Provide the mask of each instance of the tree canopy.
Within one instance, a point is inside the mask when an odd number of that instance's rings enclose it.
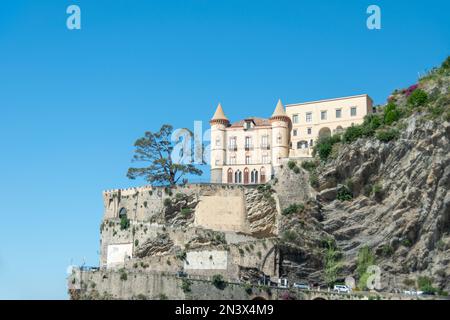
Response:
[[[128,169],[127,178],[134,179],[141,177],[151,184],[174,186],[179,183],[187,183],[186,175],[201,175],[203,172],[192,164],[190,151],[188,155],[181,154],[179,159],[174,159],[174,143],[172,140],[173,127],[165,123],[159,131],[154,133],[149,131],[142,137],[136,140],[134,144],[135,148],[132,162],[143,162],[149,165],[139,168],[132,167]],[[192,139],[192,133],[186,129],[184,130],[189,136],[184,138],[189,138],[188,144]],[[186,149],[181,149],[181,153]]]

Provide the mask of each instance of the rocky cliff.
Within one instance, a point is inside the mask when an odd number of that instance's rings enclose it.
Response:
[[[316,193],[309,201],[312,205],[307,206],[299,213],[285,217],[282,223],[286,242],[286,252],[292,252],[282,266],[284,273],[293,277],[305,278],[314,282],[324,282],[325,256],[326,246],[321,249],[320,243],[331,239],[339,252],[342,266],[339,277],[351,275],[357,278],[358,254],[364,246],[373,253],[375,264],[382,269],[382,288],[389,291],[410,286],[421,276],[428,277],[437,289],[450,290],[450,77],[448,59],[442,68],[434,70],[418,84],[407,89],[394,92],[386,106],[379,108],[378,121],[370,134],[363,133],[372,123],[369,118],[361,128],[355,129],[356,137],[347,132],[340,141],[335,141],[328,156],[303,165],[310,173],[309,183],[302,174],[296,179],[313,185]],[[395,110],[395,122],[387,116],[391,109]],[[305,225],[300,229],[299,221]],[[287,167],[284,171],[293,171]]]

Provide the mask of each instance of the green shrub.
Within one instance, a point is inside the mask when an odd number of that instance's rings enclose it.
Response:
[[[317,174],[313,173],[311,173],[309,179],[309,181],[312,187],[314,188],[318,188],[319,186],[319,180]]]
[[[371,113],[371,114],[366,115],[364,119],[363,126],[366,127],[370,128],[371,130],[375,130],[379,128],[383,123],[382,119],[380,115]]]
[[[384,246],[383,244],[382,250],[382,254],[384,257],[388,257],[392,255],[394,253],[394,249],[390,245],[386,244]]]
[[[296,167],[296,162],[292,160],[290,160],[287,165],[288,165],[288,168],[292,170]]]
[[[441,68],[445,70],[446,69],[450,69],[450,57],[449,55],[443,63],[442,62]]]
[[[299,213],[303,212],[305,208],[304,204],[300,204],[302,203],[298,204],[292,204],[288,207],[283,210],[282,213],[284,215],[289,215],[297,213]]]
[[[120,272],[120,280],[125,281],[128,279],[127,274],[125,270],[126,269],[121,269]]]
[[[244,256],[244,252],[245,253],[243,249],[241,248],[238,249],[240,255],[243,256]]]
[[[428,100],[428,96],[426,92],[420,89],[416,89],[416,90],[412,92],[407,101],[408,105],[414,108],[425,105]]]
[[[323,242],[325,248],[324,259],[323,263],[324,267],[324,279],[327,285],[331,286],[335,283],[338,278],[341,271],[342,265],[341,261],[342,255],[338,249],[334,240],[332,239],[328,239]]]
[[[282,235],[282,240],[286,242],[294,242],[297,238],[297,233],[291,230],[286,230]]]
[[[249,283],[245,283],[244,285],[244,289],[246,293],[250,295],[252,292],[253,288],[251,284]]]
[[[378,140],[379,140],[386,143],[393,140],[397,139],[399,136],[399,131],[395,129],[391,129],[387,130],[383,130],[378,132],[376,136]]]
[[[187,255],[186,252],[187,251],[181,251],[176,254],[176,258],[183,261],[185,260]]]
[[[406,238],[402,240],[401,243],[403,246],[407,247],[411,247],[412,245],[411,241],[407,238]]]
[[[182,208],[180,213],[183,218],[189,217],[192,214],[193,210],[189,208]]]
[[[130,220],[128,219],[126,215],[122,215],[120,218],[120,228],[121,230],[125,230],[129,228],[130,224]]]
[[[135,239],[135,242],[134,243],[136,248],[139,244],[139,240],[137,239]]]
[[[226,285],[226,282],[224,280],[222,275],[218,274],[217,274],[212,277],[212,284],[217,288],[221,290],[225,289]]]
[[[300,172],[300,168],[296,166],[295,166],[293,170],[293,171],[295,174],[299,174]]]
[[[353,194],[352,193],[347,186],[342,186],[338,189],[336,199],[342,201],[348,201],[352,199],[353,198]]]
[[[181,287],[184,293],[192,292],[191,291],[191,283],[192,285],[191,281],[185,278],[183,278],[182,281]]]
[[[364,136],[364,132],[363,127],[362,125],[354,125],[352,126],[347,128],[343,136],[343,142],[346,143],[350,143],[355,141],[360,138]]]
[[[318,153],[319,157],[322,161],[326,161],[331,153],[333,145],[340,142],[341,140],[341,136],[339,135],[332,135],[334,136],[324,137],[320,138],[316,144],[313,149],[313,153],[314,157]]]
[[[424,276],[420,276],[419,278],[418,276],[417,282],[419,289],[420,290],[424,292],[426,294],[435,294],[438,290],[432,286],[432,279],[428,277]]]
[[[400,112],[397,107],[394,103],[390,103],[385,107],[384,114],[384,123],[388,125],[390,125],[395,122],[399,120],[401,117],[401,112]]]
[[[304,161],[301,163],[301,167],[307,171],[312,172],[317,168],[317,166],[316,162],[312,161]]]
[[[171,205],[171,199],[170,198],[166,198],[165,200],[164,198],[164,206],[168,207],[169,206]]]

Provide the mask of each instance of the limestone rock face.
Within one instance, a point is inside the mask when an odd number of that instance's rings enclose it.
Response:
[[[449,260],[450,254],[447,244],[449,240],[450,220],[450,122],[438,123],[414,116],[407,120],[406,128],[400,138],[396,142],[383,143],[375,139],[362,139],[350,145],[343,146],[337,158],[326,165],[324,171],[328,172],[335,167],[334,173],[328,180],[321,177],[321,181],[333,181],[334,184],[350,182],[354,197],[352,201],[342,202],[321,195],[322,212],[325,218],[323,224],[325,231],[333,235],[349,261],[349,267],[353,264],[360,246],[368,245],[381,255],[383,246],[393,251],[391,256],[379,258],[380,263],[385,266],[388,283],[392,286],[396,274],[397,280],[412,274],[429,274],[444,287],[449,288],[450,270]],[[329,194],[328,188],[320,194]]]
[[[276,206],[276,201],[272,194],[271,189],[264,191],[252,188],[249,188],[244,191],[245,197],[246,209],[250,232],[253,236],[260,237],[268,237],[276,235],[277,231],[276,224],[277,211]]]
[[[142,244],[136,251],[135,253],[137,257],[142,258],[151,256],[162,255],[169,253],[172,249],[174,244],[167,234],[159,234],[155,239],[151,239]]]

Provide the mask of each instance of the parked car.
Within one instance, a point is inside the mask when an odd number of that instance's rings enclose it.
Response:
[[[408,290],[404,291],[404,294],[407,295],[422,295],[425,293],[422,291],[417,291],[413,289],[412,290]]]
[[[300,283],[294,283],[293,285],[293,289],[294,288],[302,290],[311,290],[310,286],[308,285],[310,284]]]
[[[335,285],[333,291],[340,293],[351,293],[351,288],[345,285]]]

